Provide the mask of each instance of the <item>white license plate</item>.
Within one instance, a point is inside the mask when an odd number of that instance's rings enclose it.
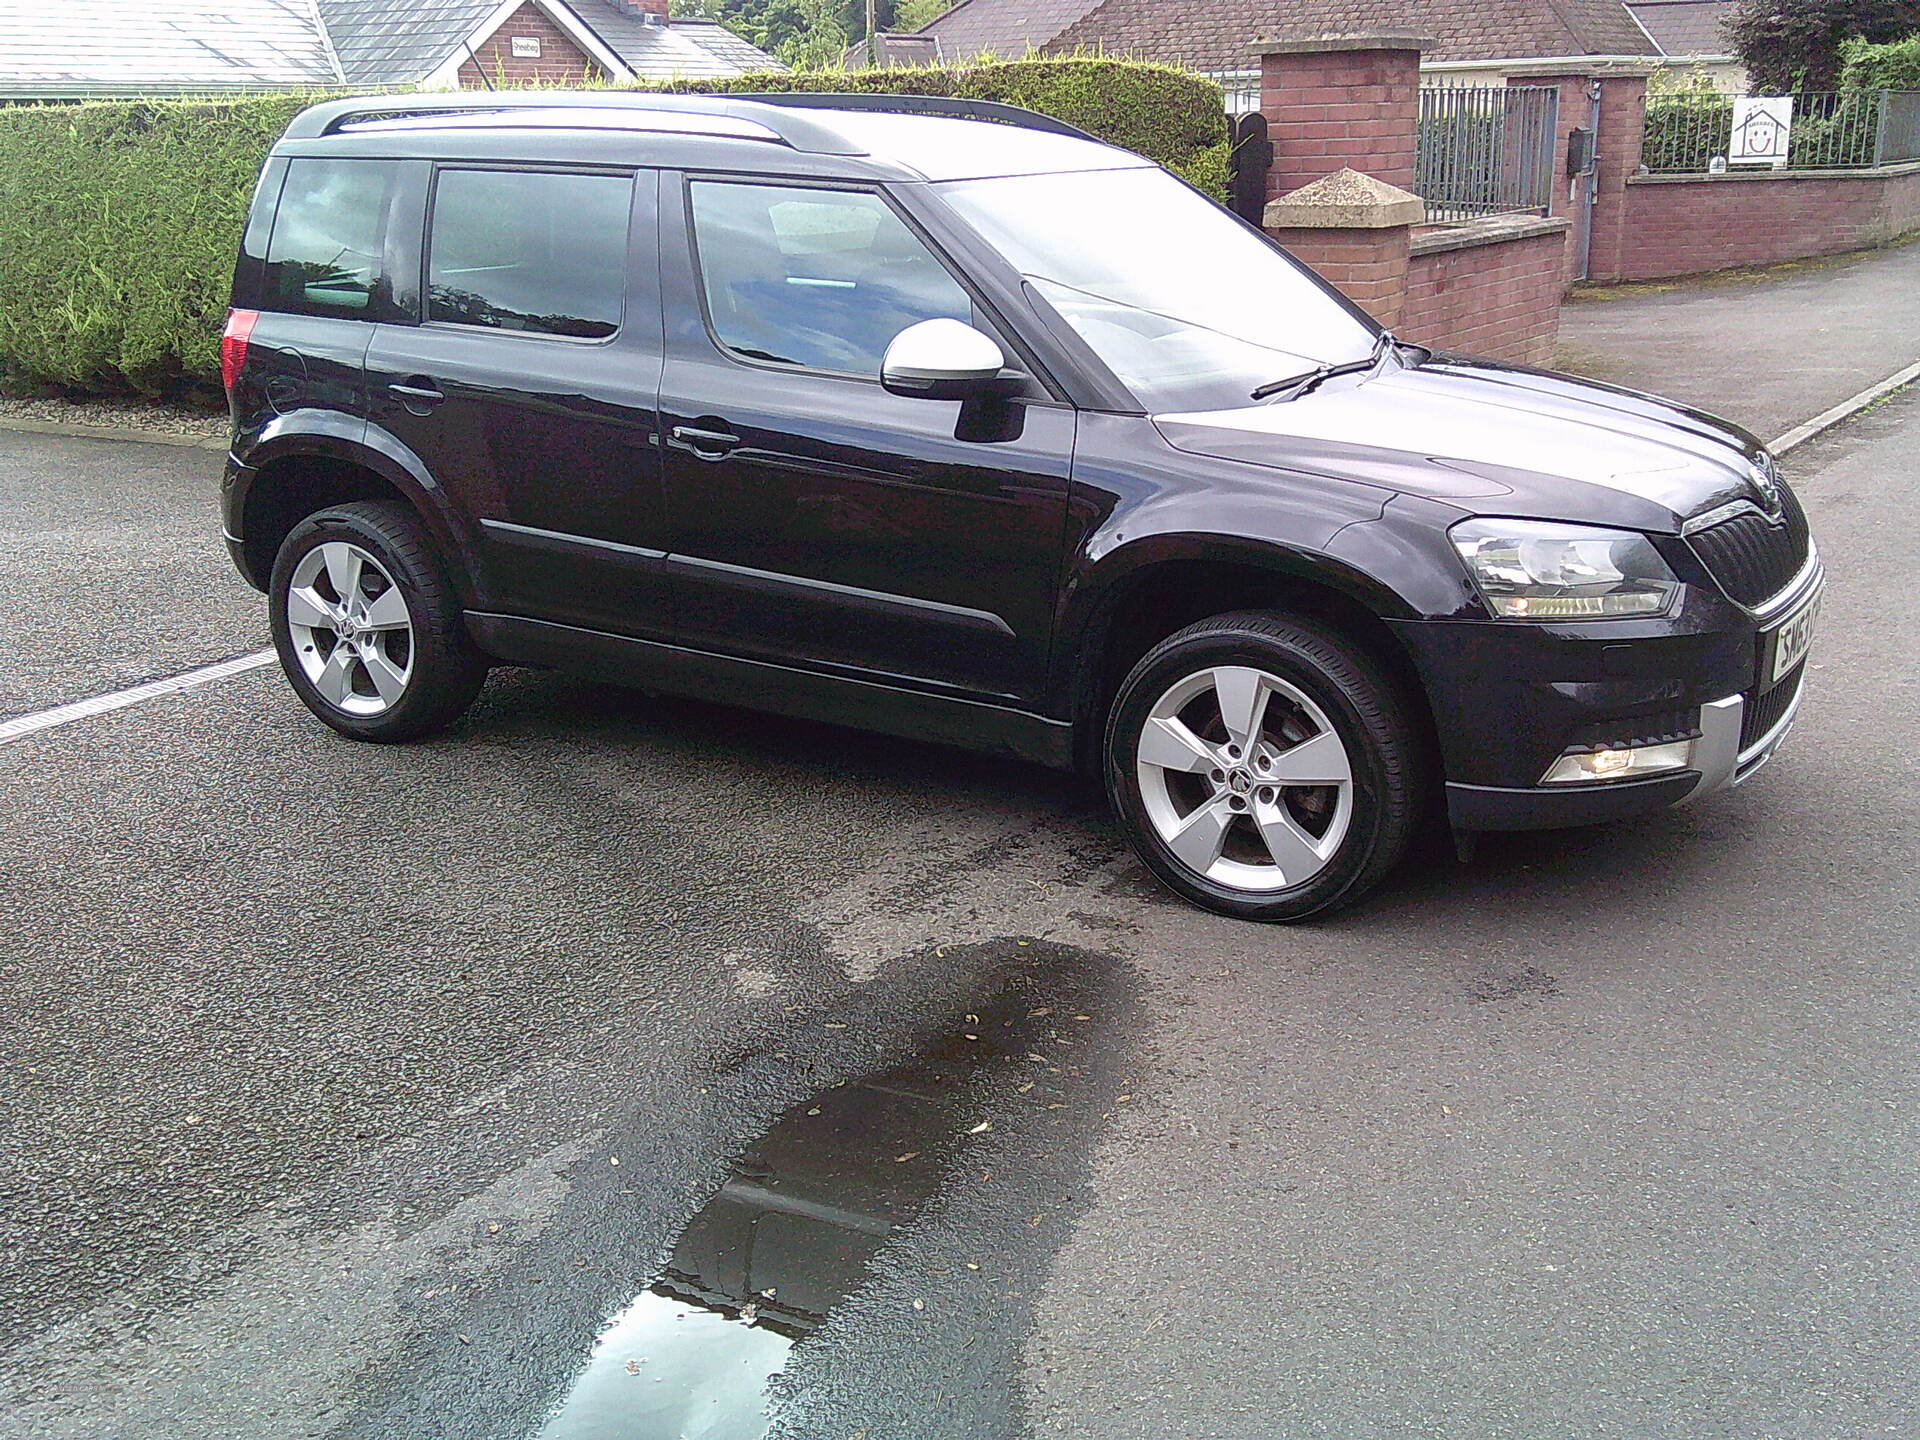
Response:
[[[1777,682],[1803,660],[1810,648],[1823,592],[1818,591],[1794,613],[1778,624],[1768,635],[1766,644],[1768,658],[1766,688]]]

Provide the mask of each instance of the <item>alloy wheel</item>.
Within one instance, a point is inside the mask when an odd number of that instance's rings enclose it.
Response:
[[[366,549],[345,541],[324,541],[302,556],[293,570],[286,594],[286,619],[296,657],[313,688],[328,704],[354,716],[378,716],[401,701],[412,678],[415,648],[412,618],[403,595],[386,568]]]
[[[1322,708],[1296,686],[1264,670],[1246,666],[1216,666],[1194,672],[1168,688],[1154,704],[1142,726],[1136,753],[1136,774],[1147,817],[1168,851],[1188,870],[1216,884],[1243,891],[1269,892],[1296,887],[1323,871],[1338,852],[1353,816],[1353,766],[1344,744]]]

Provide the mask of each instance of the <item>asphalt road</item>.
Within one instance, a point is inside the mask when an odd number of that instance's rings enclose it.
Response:
[[[0,746],[0,1436],[518,1439],[537,1430],[611,1316],[646,1289],[735,1162],[843,1083],[894,1071],[1008,1003],[1040,1029],[947,1101],[948,1139],[923,1153],[814,1154],[821,1214],[880,1209],[892,1165],[936,1166],[905,1224],[792,1354],[771,1424],[785,1437],[1845,1437],[1913,1434],[1920,1409],[1920,1238],[1915,1225],[1920,1079],[1920,674],[1913,535],[1920,532],[1920,398],[1910,393],[1793,458],[1832,575],[1803,722],[1774,764],[1732,796],[1631,826],[1491,843],[1467,869],[1427,856],[1359,911],[1311,929],[1251,928],[1191,911],[1156,892],[1078,782],[1011,763],[528,673],[496,674],[472,717],[433,744],[377,749],[334,740],[264,670]],[[260,603],[225,569],[212,522],[210,457],[188,451],[0,434],[0,709],[36,709],[260,645]]]
[[[1677,399],[1736,421],[1768,440],[1875,385],[1916,357],[1914,337],[1920,333],[1920,239],[1859,253],[1655,283],[1578,289],[1561,311],[1559,368]]]

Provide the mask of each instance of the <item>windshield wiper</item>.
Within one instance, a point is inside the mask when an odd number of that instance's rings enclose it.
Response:
[[[1258,401],[1281,395],[1290,400],[1309,393],[1327,380],[1338,376],[1365,372],[1377,366],[1388,351],[1402,344],[1389,332],[1381,331],[1369,356],[1363,359],[1331,365],[1322,365],[1301,374],[1262,385],[1251,392],[1251,399]]]

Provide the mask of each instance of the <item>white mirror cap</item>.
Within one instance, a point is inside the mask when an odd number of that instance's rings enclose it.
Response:
[[[890,343],[883,358],[883,374],[890,379],[912,382],[962,381],[996,376],[1006,363],[1002,351],[992,338],[970,325],[950,318],[936,318],[917,323],[901,331]]]

